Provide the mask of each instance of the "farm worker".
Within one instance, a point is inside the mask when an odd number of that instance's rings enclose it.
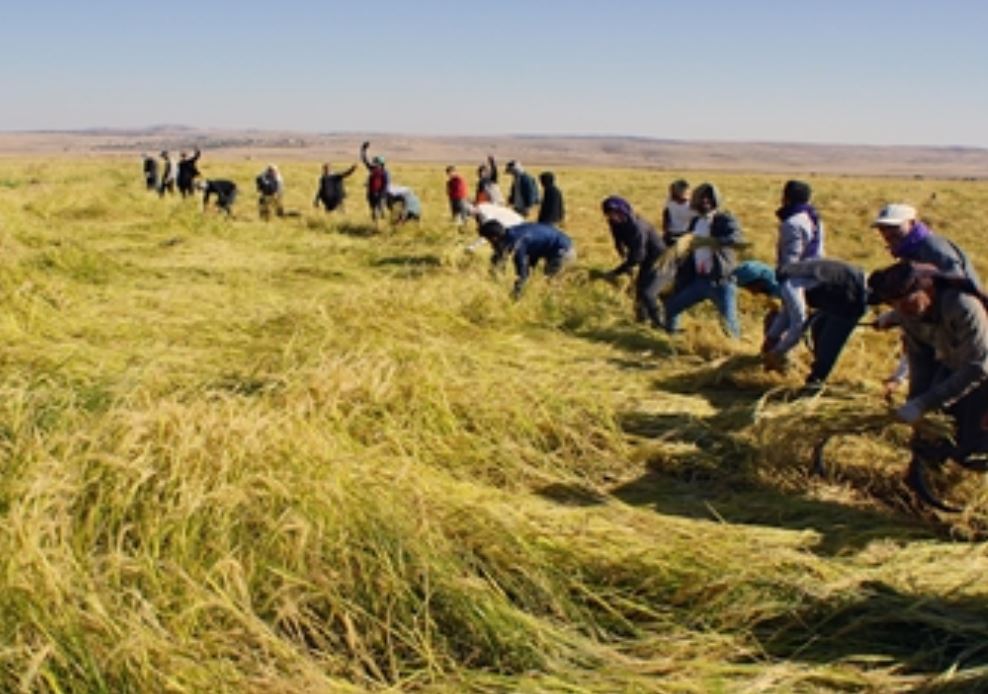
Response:
[[[783,307],[768,328],[762,348],[762,355],[766,368],[772,370],[784,370],[788,354],[799,342],[806,330],[810,330],[812,335],[813,362],[806,380],[807,386],[818,387],[824,383],[832,370],[845,344],[867,309],[869,295],[863,270],[840,260],[818,258],[790,263],[777,272]]]
[[[156,160],[146,154],[142,154],[143,168],[143,172],[147,190],[155,190],[158,185],[158,166]]]
[[[420,220],[422,212],[419,199],[410,188],[403,186],[391,186],[385,195],[386,205],[391,215],[391,223],[396,227],[413,220]]]
[[[612,280],[636,270],[635,285],[635,303],[636,317],[640,320],[647,317],[654,328],[662,327],[657,301],[661,280],[655,265],[667,247],[652,225],[637,214],[626,200],[617,196],[611,196],[602,201],[602,211],[608,223],[615,248],[622,262],[604,276]]]
[[[530,209],[541,202],[538,187],[534,178],[524,169],[519,161],[513,160],[506,165],[506,172],[511,175],[513,180],[508,199],[508,204],[522,216],[527,218]]]
[[[945,273],[964,276],[971,280],[977,288],[981,287],[975,268],[964,251],[947,239],[937,235],[919,219],[915,208],[905,203],[889,203],[880,210],[872,226],[877,229],[890,253],[894,258],[932,265]],[[878,318],[879,327],[885,329],[897,325],[902,317],[893,309]],[[894,376],[886,380],[890,387],[907,379],[909,374],[908,368],[902,369],[901,363]]]
[[[312,205],[317,208],[321,202],[327,213],[343,207],[346,195],[344,180],[355,172],[356,168],[355,164],[341,173],[332,173],[330,163],[324,163],[316,194]]]
[[[952,458],[960,464],[984,470],[985,461],[971,460],[972,455],[988,453],[988,299],[969,277],[957,274],[949,275],[937,270],[935,266],[901,261],[869,275],[867,284],[877,301],[890,304],[901,317],[910,369],[908,399],[896,412],[899,418],[908,423],[915,423],[926,413],[942,408],[954,419],[954,444],[941,444],[933,449],[928,444],[922,452],[914,445],[907,481],[914,489],[921,483],[921,462]]]
[[[943,272],[963,275],[973,281],[977,287],[981,286],[975,270],[965,253],[949,240],[933,233],[929,227],[917,218],[917,210],[910,205],[899,203],[886,204],[881,210],[872,225],[881,235],[889,251],[894,258],[933,265]]]
[[[679,179],[670,183],[668,198],[664,205],[662,217],[663,234],[666,241],[677,239],[688,232],[690,224],[695,216],[695,213],[689,205],[690,189],[689,183],[683,179]]]
[[[284,216],[282,201],[284,190],[284,185],[282,177],[278,169],[274,164],[270,164],[255,179],[256,188],[259,195],[258,203],[260,217],[265,220],[269,220],[272,209],[278,217]]]
[[[210,197],[215,196],[216,200],[215,203],[217,208],[229,215],[232,213],[232,205],[236,199],[237,191],[237,187],[234,182],[226,179],[212,179],[198,182],[199,188],[204,192],[203,201],[203,212],[207,209]]]
[[[360,153],[361,160],[368,171],[366,198],[370,209],[372,220],[376,223],[386,215],[387,192],[390,186],[390,176],[387,170],[385,161],[381,156],[376,156],[369,160],[367,154],[370,143],[366,141],[361,144]]]
[[[542,200],[538,216],[538,222],[543,224],[560,225],[565,220],[565,211],[562,191],[556,186],[554,172],[546,171],[541,173],[539,177],[542,187]]]
[[[175,163],[167,151],[162,151],[160,155],[162,159],[162,175],[160,179],[158,191],[160,198],[164,196],[165,192],[174,193],[175,182],[177,174],[177,168]]]
[[[446,190],[451,212],[451,216],[453,220],[458,226],[462,226],[470,215],[467,186],[465,180],[459,174],[454,166],[450,165],[445,170],[447,177]]]
[[[177,187],[183,198],[192,195],[195,189],[194,183],[195,179],[200,173],[196,165],[201,155],[198,147],[191,158],[185,152],[181,152],[179,161],[177,167]]]
[[[796,180],[790,180],[785,183],[782,193],[781,207],[775,212],[779,222],[779,226],[776,253],[776,269],[779,270],[792,263],[824,257],[824,227],[816,208],[810,203],[812,192],[809,184]]]
[[[816,259],[823,257],[823,224],[816,209],[810,204],[812,193],[811,187],[806,183],[798,180],[789,180],[783,186],[780,206],[775,213],[779,223],[776,251],[776,272],[780,273],[784,267],[797,262]],[[788,320],[806,319],[806,308],[800,290],[782,295],[785,300],[788,296],[789,302],[783,306],[783,311],[774,313],[771,320],[765,318],[776,340],[783,334],[794,335],[796,340],[805,331],[805,325],[789,324]],[[762,351],[768,368],[782,368],[784,362],[778,362],[796,343],[789,344],[786,349],[778,352],[765,349],[766,341]]]
[[[498,184],[498,170],[493,156],[489,155],[486,164],[481,164],[477,169],[478,180],[476,189],[475,200],[475,204],[486,203],[490,203],[498,205],[504,205],[504,200],[503,195]]]
[[[490,243],[494,251],[491,261],[494,268],[500,267],[506,260],[509,255],[513,258],[516,274],[512,295],[515,299],[519,298],[532,270],[541,260],[545,260],[545,275],[551,277],[557,275],[564,267],[574,261],[576,256],[571,239],[559,229],[550,225],[537,223],[525,223],[506,229],[497,221],[491,220],[480,226],[479,234]]]
[[[677,290],[664,301],[665,313],[665,329],[672,334],[678,330],[678,318],[681,313],[699,302],[708,299],[713,302],[724,320],[726,330],[733,337],[738,337],[740,333],[736,302],[736,285],[732,274],[736,264],[735,248],[743,243],[743,235],[740,225],[730,213],[720,211],[721,201],[718,191],[712,184],[703,183],[692,192],[690,205],[697,216],[691,222],[689,231],[693,236],[693,249],[688,259],[681,264],[676,280]]]

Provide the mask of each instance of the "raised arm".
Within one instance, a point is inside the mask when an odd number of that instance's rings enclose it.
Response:
[[[494,183],[498,183],[498,171],[496,163],[493,155],[488,155],[488,162],[490,169],[490,180]]]
[[[364,165],[367,169],[371,169],[372,166],[367,156],[367,151],[370,144],[368,140],[361,144],[360,153],[361,160]]]

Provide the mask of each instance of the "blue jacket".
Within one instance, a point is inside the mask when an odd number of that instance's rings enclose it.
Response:
[[[519,284],[523,284],[530,274],[531,268],[543,259],[549,261],[562,255],[572,248],[572,240],[565,234],[551,225],[536,223],[525,223],[509,228],[506,232],[500,248],[495,255],[495,263],[507,253],[513,253],[513,258]]]

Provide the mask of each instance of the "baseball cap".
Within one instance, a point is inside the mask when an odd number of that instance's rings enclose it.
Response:
[[[899,203],[888,204],[881,209],[872,225],[873,227],[882,226],[898,226],[905,222],[915,220],[917,215],[916,209],[910,205]]]

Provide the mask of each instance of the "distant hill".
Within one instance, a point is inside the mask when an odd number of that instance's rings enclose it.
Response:
[[[355,159],[361,140],[372,139],[374,151],[394,160],[445,163],[480,163],[489,152],[503,162],[512,157],[538,166],[561,165],[656,168],[674,170],[713,170],[939,177],[988,178],[988,148],[953,147],[829,145],[796,143],[695,141],[633,137],[523,135],[473,136],[441,136],[351,133],[315,133],[257,130],[217,130],[165,124],[136,129],[94,128],[76,131],[49,131],[0,133],[0,155],[125,155],[200,147],[221,158],[298,159],[345,161]]]

